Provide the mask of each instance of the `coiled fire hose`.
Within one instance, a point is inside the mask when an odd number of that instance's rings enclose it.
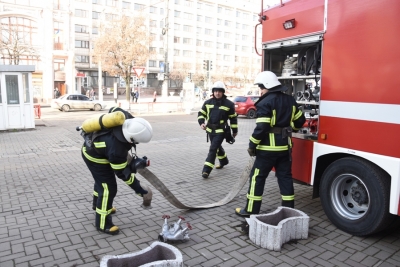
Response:
[[[158,179],[156,175],[146,168],[138,170],[138,173],[142,176],[155,188],[173,205],[178,208],[183,209],[199,209],[210,208],[224,205],[230,202],[240,191],[249,179],[249,175],[251,171],[255,158],[250,156],[248,163],[242,172],[240,176],[237,181],[225,197],[219,201],[214,203],[204,205],[196,206],[188,206],[179,201],[163,183]],[[151,190],[149,190],[149,194],[143,195],[143,208],[149,208],[151,200],[152,194]],[[147,186],[145,190],[149,189]]]

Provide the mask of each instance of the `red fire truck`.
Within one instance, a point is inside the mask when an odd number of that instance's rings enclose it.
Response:
[[[400,132],[400,72],[400,25],[400,0],[281,0],[280,4],[263,10],[260,14],[260,23],[256,27],[262,24],[262,50],[257,51],[262,57],[262,69],[274,72],[303,109],[308,121],[301,130],[293,135],[293,177],[297,180],[309,185],[313,185],[313,197],[319,197],[327,217],[340,229],[351,234],[363,236],[378,232],[398,223],[400,212],[400,146],[398,136]]]

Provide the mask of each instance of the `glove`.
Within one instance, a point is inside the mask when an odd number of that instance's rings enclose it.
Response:
[[[135,178],[134,182],[129,186],[135,191],[135,193],[138,195],[142,197],[144,197],[142,196],[148,193],[148,191],[143,189],[140,185],[140,181],[135,177]]]
[[[254,148],[248,148],[247,150],[249,155],[253,157],[254,156],[256,156],[256,149]]]

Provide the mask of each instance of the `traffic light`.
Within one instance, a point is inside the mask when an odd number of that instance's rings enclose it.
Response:
[[[203,60],[203,69],[208,71],[209,64],[209,60]]]
[[[212,70],[213,66],[212,68],[212,61],[209,61],[209,70]]]

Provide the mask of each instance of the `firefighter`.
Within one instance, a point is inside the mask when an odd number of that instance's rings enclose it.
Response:
[[[237,116],[233,102],[227,99],[225,92],[225,86],[223,82],[218,81],[213,84],[212,91],[213,97],[205,101],[202,107],[198,113],[198,122],[201,128],[206,131],[211,143],[208,154],[202,172],[202,178],[208,178],[214,166],[216,157],[218,157],[220,164],[215,169],[221,169],[229,163],[226,153],[221,145],[225,137],[225,133],[224,130],[227,124],[228,118],[230,121],[230,126],[232,129],[232,136],[235,138],[238,132]]]
[[[110,112],[121,111],[125,114],[125,121],[122,125],[99,131],[93,133],[91,140],[92,145],[88,145],[89,142],[85,142],[82,148],[82,157],[90,171],[94,179],[93,209],[96,211],[95,225],[98,230],[109,234],[114,235],[119,233],[119,228],[113,224],[111,215],[117,210],[113,207],[113,200],[117,193],[117,187],[116,176],[122,180],[135,191],[135,193],[142,197],[149,192],[141,188],[140,181],[135,177],[136,170],[132,160],[130,164],[128,162],[128,152],[139,143],[148,143],[152,137],[152,127],[147,121],[141,118],[135,118],[129,113],[117,107],[110,109]]]
[[[275,74],[269,71],[265,71],[258,74],[255,80],[255,84],[259,86],[261,92],[261,96],[255,104],[257,112],[256,126],[250,138],[248,152],[250,156],[256,156],[254,164],[250,174],[249,188],[247,195],[247,203],[245,208],[236,208],[235,213],[241,216],[248,216],[251,214],[258,214],[260,210],[265,181],[270,171],[275,167],[276,175],[282,199],[281,205],[287,207],[294,208],[294,192],[291,169],[291,151],[292,145],[291,138],[291,132],[300,129],[305,121],[305,117],[292,96],[284,93],[288,88],[282,86]]]

